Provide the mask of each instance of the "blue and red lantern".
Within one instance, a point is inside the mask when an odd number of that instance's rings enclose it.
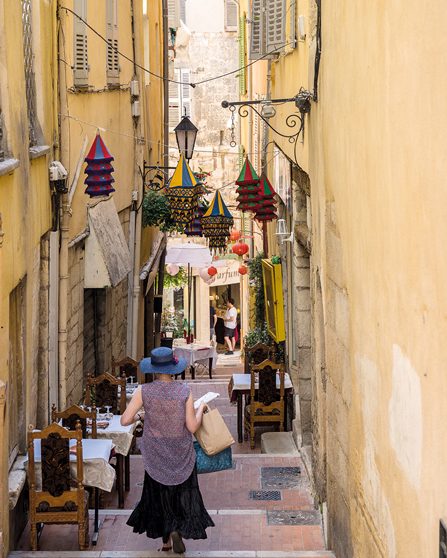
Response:
[[[92,197],[108,195],[115,191],[112,185],[114,179],[111,173],[115,170],[111,164],[114,159],[109,152],[102,139],[99,133],[98,133],[85,159],[87,166],[84,172],[88,175],[84,182],[87,186],[85,193]]]

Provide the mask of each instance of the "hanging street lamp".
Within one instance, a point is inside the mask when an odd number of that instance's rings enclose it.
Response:
[[[192,123],[188,116],[185,115],[180,122],[175,128],[174,130],[178,147],[179,153],[184,155],[184,156],[188,161],[192,158],[195,144],[196,138],[198,131],[197,127]]]

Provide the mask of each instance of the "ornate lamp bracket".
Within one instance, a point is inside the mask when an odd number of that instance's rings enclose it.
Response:
[[[250,100],[242,101],[228,101],[224,100],[221,104],[223,108],[228,108],[231,113],[231,136],[230,145],[234,148],[237,144],[235,134],[235,117],[236,109],[239,116],[243,118],[247,117],[250,109],[259,116],[268,127],[276,134],[287,139],[290,143],[294,144],[295,160],[296,162],[296,145],[301,134],[304,138],[305,114],[309,113],[311,109],[311,105],[312,93],[302,88],[301,88],[297,95],[291,98]],[[288,115],[285,120],[286,127],[283,131],[278,130],[270,124],[269,119],[276,115],[276,111],[273,105],[283,104],[289,102],[293,102],[298,111]],[[260,105],[262,110],[257,110],[253,105]]]

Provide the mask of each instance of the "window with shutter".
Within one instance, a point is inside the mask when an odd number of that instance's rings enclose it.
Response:
[[[180,86],[181,90],[181,111],[180,118],[186,115],[186,116],[191,117],[191,100],[190,93],[191,88],[189,84],[190,82],[190,69],[181,69],[180,73],[181,77],[182,85]]]
[[[32,5],[31,0],[22,0],[22,17],[23,39],[23,47],[26,96],[28,117],[29,133],[29,143],[32,147],[37,144],[36,129],[36,96],[34,70],[34,60],[32,34]]]
[[[255,113],[253,117],[253,166],[258,174],[260,170],[260,119],[259,115]]]
[[[265,0],[252,0],[251,28],[250,41],[250,49],[249,56],[251,60],[258,58],[265,53],[264,44],[265,46],[264,37],[264,8]]]
[[[119,55],[117,51],[118,47],[118,4],[117,0],[107,0],[106,7],[106,28],[107,50],[107,83],[110,85],[114,85],[119,84]]]
[[[180,85],[176,83],[169,82],[169,130],[172,131],[176,127],[180,120],[181,106],[181,100]],[[180,81],[180,70],[175,69],[174,74],[174,81]]]
[[[290,0],[289,14],[289,36],[286,42],[291,43],[288,48],[293,49],[295,48],[297,43],[296,22],[296,6],[297,0]]]
[[[168,0],[168,27],[177,29],[180,25],[180,0]]]
[[[237,31],[238,13],[238,8],[237,3],[233,0],[225,0],[224,12],[225,16],[225,21],[224,23],[226,31]]]
[[[83,87],[88,86],[88,72],[89,68],[88,63],[87,32],[87,28],[84,22],[79,19],[79,17],[86,21],[87,21],[87,0],[74,0],[74,12],[80,17],[73,16],[74,28],[74,85],[77,87]]]
[[[186,0],[180,0],[180,20],[184,22],[186,25]]]
[[[239,76],[239,92],[241,96],[245,95],[247,91],[246,88],[246,79],[247,75],[246,62],[247,64],[246,55],[246,18],[245,14],[240,18],[239,29],[239,35],[238,39],[239,43],[239,69],[240,67]]]
[[[266,11],[266,51],[269,52],[282,46],[285,42],[285,17],[286,13],[285,4],[286,4],[285,0],[267,0]]]

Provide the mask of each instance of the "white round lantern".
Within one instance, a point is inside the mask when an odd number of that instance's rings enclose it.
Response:
[[[167,264],[166,266],[166,270],[169,275],[174,276],[178,274],[179,270],[179,266],[175,264]]]
[[[208,273],[208,268],[204,268],[199,271],[199,275],[203,281],[204,280],[206,282],[210,279],[210,275]]]

